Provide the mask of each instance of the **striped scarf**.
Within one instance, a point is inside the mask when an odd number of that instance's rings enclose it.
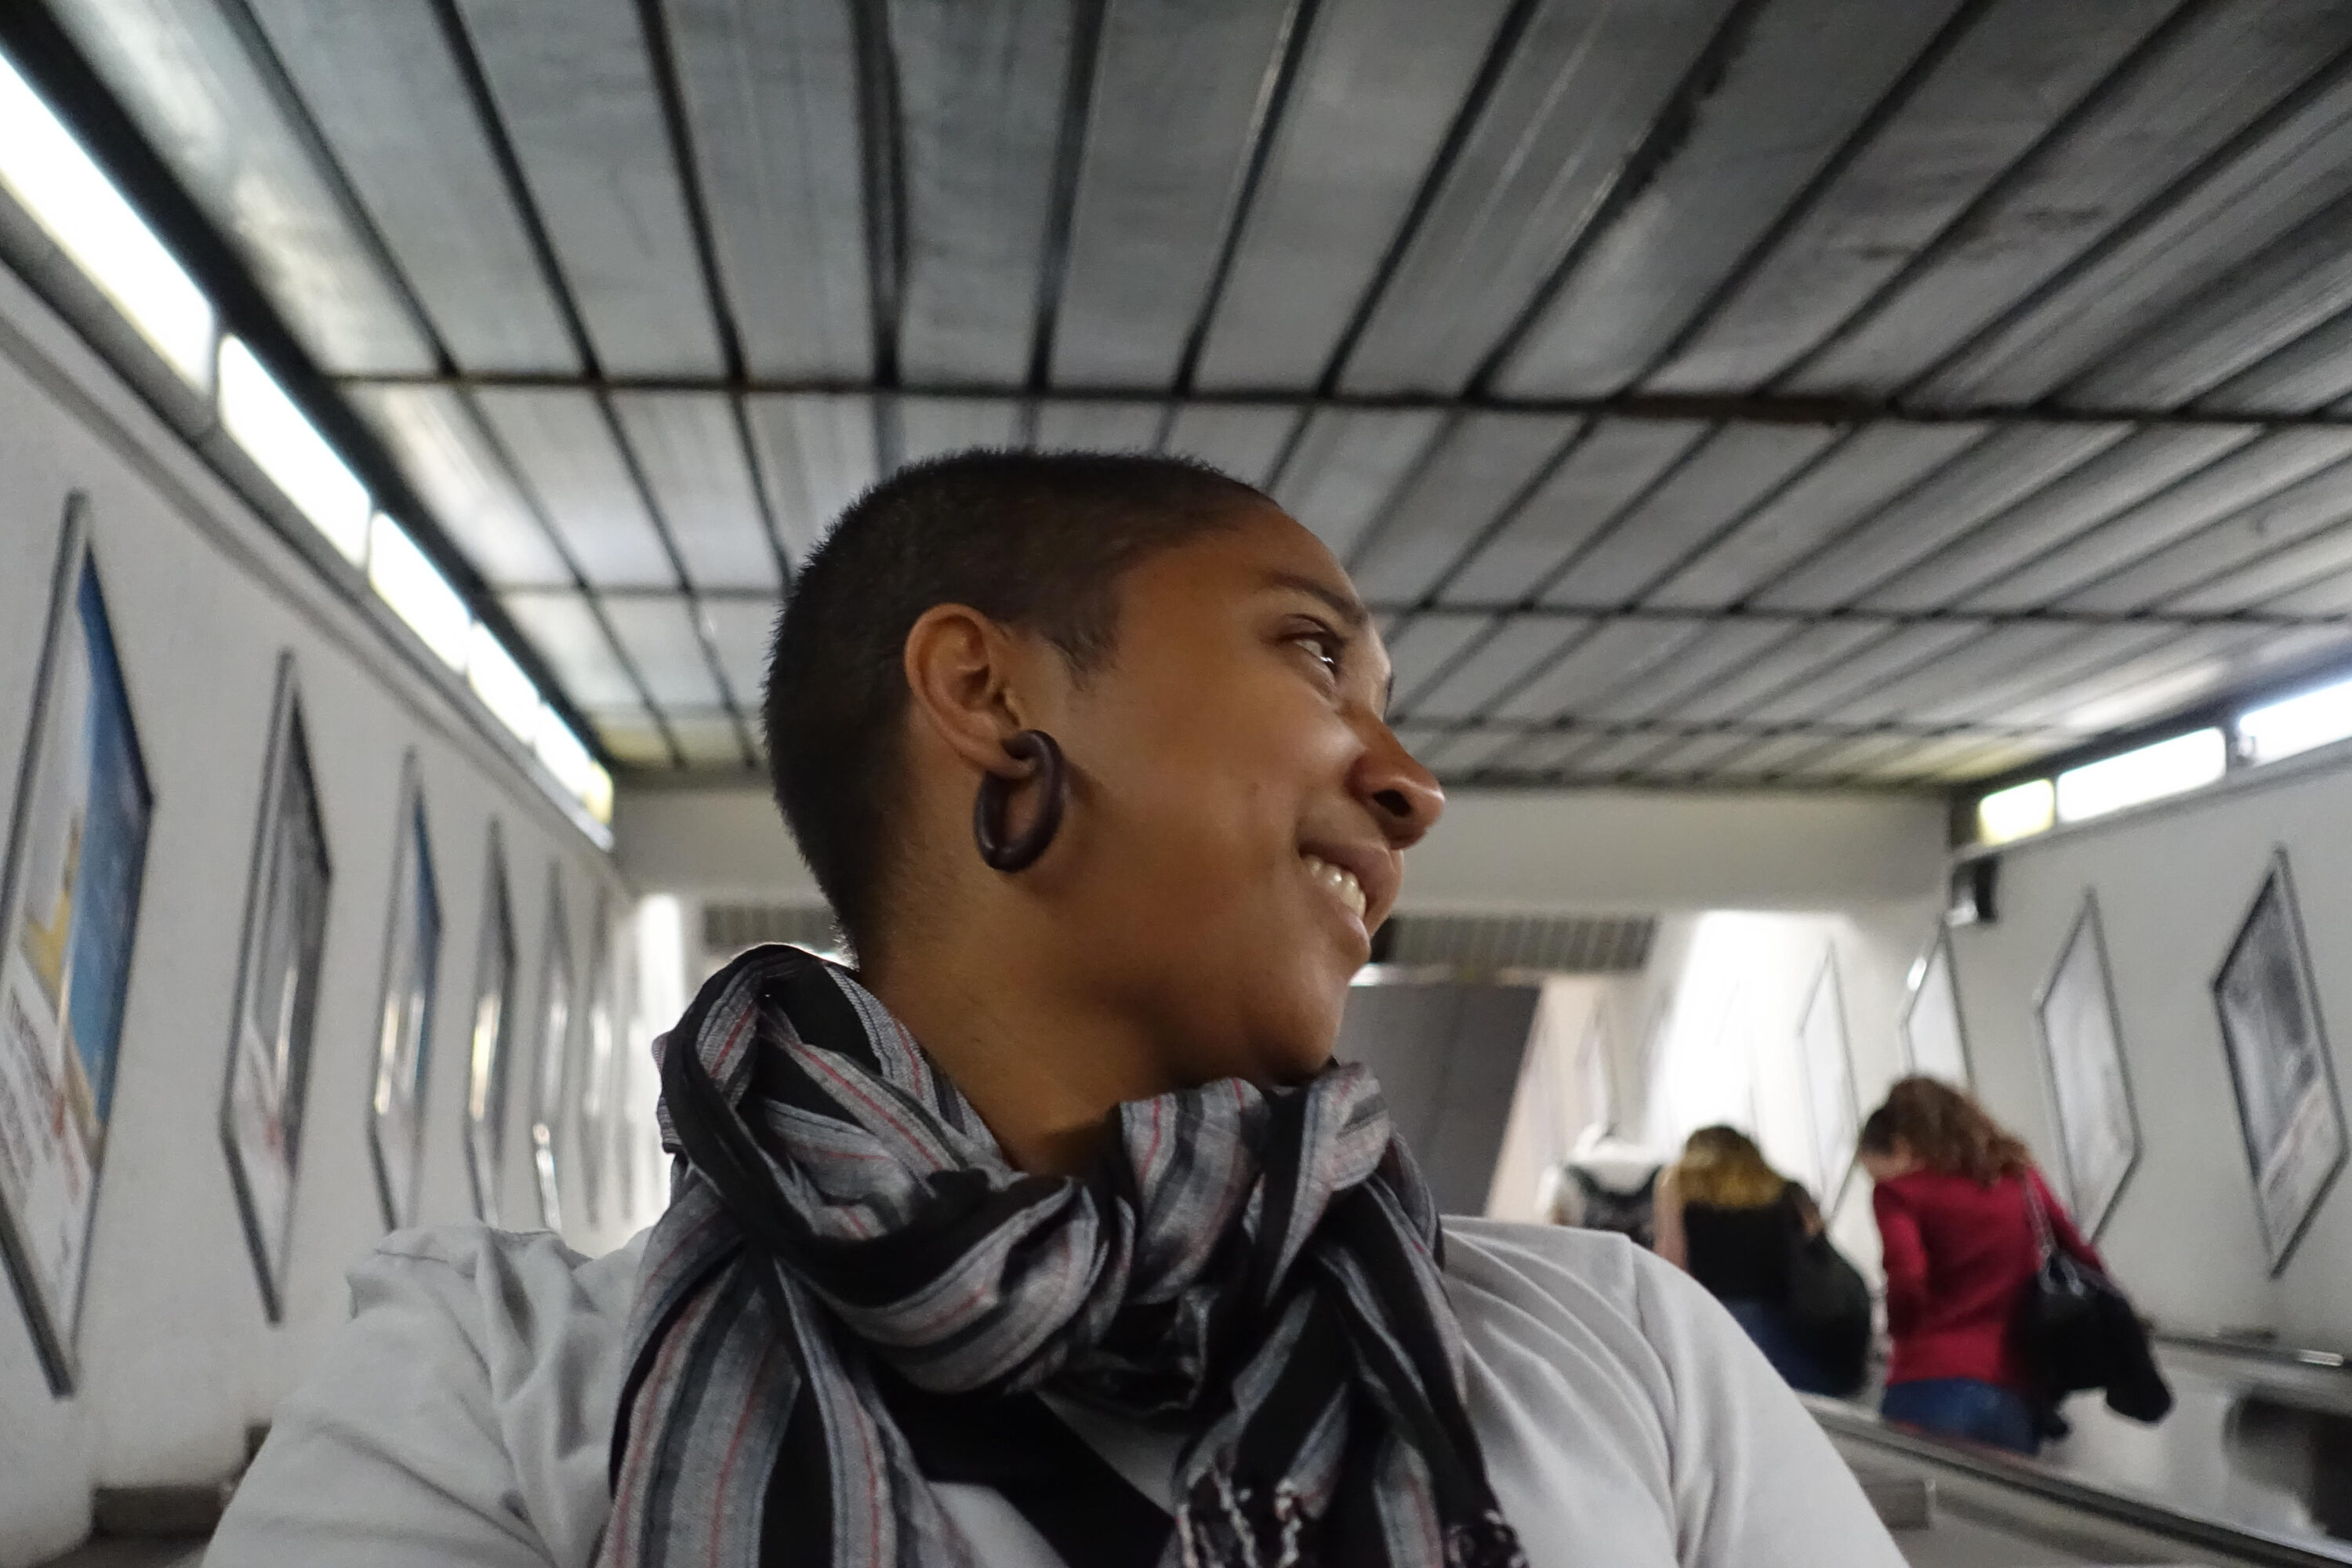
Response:
[[[1178,1510],[1134,1565],[1501,1565],[1524,1563],[1492,1496],[1463,1401],[1459,1330],[1442,1289],[1436,1213],[1364,1069],[1336,1066],[1301,1089],[1266,1093],[1234,1079],[1125,1105],[1090,1178],[1028,1176],[1009,1163],[967,1101],[850,973],[795,949],[766,946],[714,975],[662,1043],[662,1134],[675,1160],[672,1200],[644,1253],[612,1451],[613,1510],[599,1558],[612,1568],[807,1564],[812,1568],[963,1568],[976,1559],[925,1477],[888,1391],[903,1386],[952,1412],[1039,1391],[1189,1431],[1175,1476]]]

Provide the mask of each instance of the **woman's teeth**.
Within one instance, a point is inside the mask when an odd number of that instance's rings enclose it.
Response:
[[[1360,920],[1365,917],[1368,906],[1362,887],[1354,874],[1308,853],[1301,857],[1312,874],[1333,889]]]

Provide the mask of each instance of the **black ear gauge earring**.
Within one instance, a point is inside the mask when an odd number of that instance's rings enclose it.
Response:
[[[1038,860],[1056,835],[1067,799],[1066,773],[1062,751],[1049,734],[1034,729],[1020,731],[1003,743],[1008,754],[1029,764],[1040,792],[1035,817],[1018,837],[1008,841],[1004,836],[1004,817],[1011,793],[1019,780],[991,773],[985,776],[976,795],[973,814],[973,834],[982,860],[995,870],[1009,874],[1022,871]]]

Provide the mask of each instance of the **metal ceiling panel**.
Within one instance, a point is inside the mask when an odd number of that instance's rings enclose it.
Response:
[[[1057,387],[1171,385],[1201,311],[1241,184],[1252,132],[1292,13],[1286,0],[1111,0],[1106,5],[1050,372]]]
[[[2292,429],[2278,431],[2239,448],[2149,500],[2095,527],[1958,602],[1959,608],[2000,611],[2042,606],[2203,529],[2217,520],[2232,517],[2320,471],[2352,459],[2352,429]],[[2345,477],[2336,473],[2331,483],[2340,490]]]
[[[1843,433],[1831,426],[1748,423],[1725,426],[1575,559],[1544,594],[1544,603],[1607,608],[1633,604],[1775,494],[1835,443]]]
[[[1918,708],[1923,721],[1964,722],[1988,726],[2005,722],[2017,703],[2107,671],[2179,639],[2179,626],[2127,625],[2094,626],[2044,659],[2032,661],[1975,689],[1952,692]]]
[[[2232,614],[2275,604],[2352,565],[2352,527],[2337,526],[2292,545],[2267,552],[2232,570],[2209,575],[2187,591],[2169,595],[2161,605],[2164,611],[2191,614]]]
[[[1470,729],[1456,732],[1445,746],[1444,753],[1446,765],[1445,777],[1465,779],[1486,771],[1501,758],[1520,748],[1529,732],[1517,730]]]
[[[552,8],[539,0],[456,0],[601,369],[619,374],[716,374],[725,367],[709,294],[635,5],[630,0],[574,0]]]
[[[1713,776],[1717,767],[1761,743],[1756,732],[1746,731],[1724,731],[1675,736],[1662,733],[1663,746],[1628,771],[1632,776],[1649,781],[1704,781]]]
[[[747,714],[755,712],[761,704],[780,603],[739,598],[704,600],[699,608],[722,674],[732,695]]]
[[[1748,721],[1779,724],[1808,722],[1840,710],[1852,700],[1943,656],[1981,634],[1984,624],[1955,621],[1906,625],[1835,665],[1812,671],[1778,693],[1746,705],[1738,716]]]
[[[1960,731],[1920,742],[1908,750],[1856,771],[1857,782],[1874,784],[1944,782],[1993,774],[2067,744],[2068,736],[2025,737]]]
[[[1484,542],[1441,590],[1441,598],[1458,603],[1510,604],[1525,600],[1622,510],[1641,497],[1716,427],[1707,422],[1694,420],[1627,420],[1604,418],[1593,422],[1507,523]]]
[[[2220,520],[2105,578],[2066,595],[2060,606],[2068,610],[2117,612],[2147,608],[2178,595],[2217,581],[2239,568],[2352,521],[2352,466],[2323,470],[2248,508]]]
[[[1891,722],[1918,727],[1937,723],[1937,706],[1959,692],[1965,711],[1968,695],[1979,686],[1993,682],[2042,660],[2062,658],[2095,634],[2078,625],[2063,621],[1994,626],[1973,641],[1952,646],[1929,661],[1844,700],[1811,709],[1803,716],[1852,728]]]
[[[2146,687],[2177,676],[2181,671],[2244,648],[2263,636],[2261,628],[2241,624],[2167,628],[2170,634],[2149,649],[2097,672],[2095,678],[2061,682],[2041,691],[2011,696],[2003,705],[2001,722],[2025,729],[2081,737],[2114,727],[2121,721],[2098,707],[2116,693]]]
[[[665,710],[723,707],[725,700],[714,675],[695,620],[697,611],[693,602],[681,595],[638,594],[603,597],[600,607],[655,704]]]
[[[527,592],[503,594],[499,600],[512,619],[551,667],[573,704],[585,710],[605,710],[634,708],[643,701],[643,694],[623,663],[585,596],[574,592]]]
[[[1644,604],[1663,607],[1715,609],[1738,603],[1864,518],[1881,510],[1993,429],[1987,423],[1956,422],[1928,425],[1892,423],[1867,426],[1851,434],[1836,450],[1792,481],[1645,595]]]
[[[2134,427],[2118,422],[2057,426],[2005,428],[1975,446],[1887,507],[1752,597],[1753,604],[1768,608],[1815,610],[1841,607],[1979,523],[2032,496],[2126,437]]]
[[[1507,616],[1489,639],[1453,667],[1435,686],[1411,697],[1410,710],[1417,719],[1466,720],[1479,714],[1501,693],[1539,667],[1548,663],[1589,628],[1591,623],[1580,616]],[[1399,695],[1409,695],[1401,684]]]
[[[877,479],[877,457],[873,399],[862,394],[794,394],[748,395],[744,406],[756,461],[776,525],[793,562],[803,560],[846,506]]]
[[[1462,651],[1499,626],[1499,618],[1486,615],[1427,612],[1411,616],[1387,641],[1393,679],[1392,700],[1397,710],[1417,721],[1449,718],[1453,715],[1421,713],[1412,701],[1412,696],[1444,671]]]
[[[947,384],[1003,385],[1025,380],[1032,353],[1073,33],[1073,0],[887,0],[897,74],[906,241],[898,349],[901,372],[910,379]]]
[[[1874,300],[1865,316],[1783,384],[1798,392],[1887,394],[1921,377],[2061,272],[2252,121],[2352,38],[2352,11],[2334,0],[2236,0],[2233,4],[2183,6],[2176,23],[2160,29],[2093,99],[1963,216],[1929,252]]]
[[[1307,388],[1318,384],[1402,225],[1486,55],[1506,0],[1330,0],[1313,8],[1311,28],[1272,140],[1253,204],[1245,215],[1197,369],[1196,385],[1213,389]]]
[[[1927,399],[2025,405],[2064,387],[2070,399],[2096,406],[2169,406],[2210,390],[2348,302],[2340,282],[2333,289],[2334,305],[2315,307],[2307,284],[2314,247],[2307,234],[2298,247],[2294,231],[2352,192],[2352,80],[2340,80],[2250,145],[2235,149],[2217,169],[2200,172],[2196,184],[1970,347],[1917,390]],[[2326,259],[2341,254],[2341,238],[2322,228],[2316,248]]]
[[[2342,655],[2352,643],[2352,629],[2338,625],[2261,631],[2228,651],[2210,654],[2138,684],[2127,685],[2102,677],[2080,683],[2066,694],[2068,700],[2057,721],[2061,727],[2092,733],[2133,728],[2319,660]]]
[[[1108,452],[1149,452],[1155,449],[1165,416],[1164,406],[1159,403],[1075,401],[1041,399],[1035,408],[1035,445],[1039,449]]]
[[[1397,265],[1344,369],[1340,384],[1358,393],[1455,392],[1465,385],[1516,325],[1562,258],[1570,253],[1729,7],[1728,0],[1666,0],[1636,5],[1592,5],[1587,0],[1550,0],[1536,6]]]
[[[1881,768],[1900,764],[1920,756],[1937,742],[1935,738],[1903,731],[1883,731],[1847,738],[1821,752],[1806,756],[1786,768],[1781,776],[1794,783],[1846,783]]]
[[[1707,622],[1699,636],[1677,650],[1674,658],[1641,677],[1615,688],[1586,706],[1585,711],[1598,721],[1628,722],[1652,719],[1667,712],[1700,690],[1738,673],[1801,633],[1799,627],[1781,620],[1733,620]]]
[[[739,769],[747,765],[744,751],[745,741],[732,715],[721,710],[674,711],[665,715],[688,768]]]
[[[1843,743],[1851,737],[1812,730],[1794,730],[1757,739],[1752,744],[1723,757],[1706,771],[1711,777],[1751,782],[1775,779]]]
[[[49,8],[219,230],[232,240],[257,281],[317,363],[341,374],[419,372],[433,369],[434,354],[393,283],[383,274],[288,115],[300,110],[278,91],[275,76],[261,69],[218,0],[61,0]]]
[[[1652,371],[1913,64],[1957,9],[1958,0],[1914,0],[1894,7],[1871,0],[1780,0],[1742,12],[1737,42],[1720,55],[1720,77],[1701,87],[1681,136],[1663,165],[1582,252],[1499,374],[1499,386],[1514,394],[1604,396],[1622,391]]]
[[[1636,730],[1612,734],[1604,732],[1592,738],[1591,743],[1560,755],[1554,765],[1586,780],[1612,779],[1633,773],[1672,747],[1678,738],[1655,731]]]
[[[1543,722],[1584,715],[1590,702],[1673,658],[1697,637],[1702,628],[1698,622],[1630,619],[1603,622],[1536,678],[1513,692],[1496,708],[1496,718]]]
[[[2251,416],[2305,412],[2327,407],[2352,392],[2352,310],[2320,325],[2196,400],[2199,411]]]
[[[1375,603],[1414,603],[1424,596],[1473,541],[1480,537],[1517,501],[1564,442],[1582,427],[1580,420],[1543,414],[1473,412],[1457,416],[1390,507],[1374,534],[1360,546],[1349,569],[1360,592]]]
[[[383,437],[410,484],[434,510],[436,521],[488,583],[497,587],[571,585],[573,574],[483,436],[459,394],[436,387],[382,386],[353,388],[346,395]]]
[[[749,374],[768,378],[865,378],[872,370],[874,333],[851,7],[834,0],[669,0],[647,12],[666,16],[698,174],[706,195],[716,261]]]
[[[1554,730],[1496,732],[1508,738],[1508,743],[1491,751],[1482,748],[1475,754],[1465,745],[1465,759],[1474,756],[1476,770],[1516,776],[1539,775],[1555,770],[1567,753],[1585,743],[1591,731]]]
[[[566,372],[579,369],[577,354],[432,6],[371,0],[243,0],[263,28],[333,153],[457,364],[473,372]]]
[[[1454,731],[1448,726],[1400,723],[1392,727],[1392,732],[1410,755],[1424,766],[1434,771],[1434,759],[1440,757],[1453,742]]]
[[[1161,447],[1165,452],[1194,457],[1255,487],[1266,488],[1274,468],[1287,449],[1305,411],[1294,405],[1210,404],[1193,403],[1180,405]]]
[[[648,392],[612,394],[613,409],[693,586],[698,589],[777,589],[781,582],[776,544],[770,537],[731,396],[723,393]]]
[[[2015,506],[1984,521],[1860,597],[1873,608],[1919,611],[1951,606],[1975,589],[2058,545],[2167,494],[2203,468],[2257,438],[2258,429],[2247,426],[2150,426]]]
[[[1859,664],[1895,629],[1894,622],[1870,617],[1844,617],[1803,627],[1748,662],[1733,668],[1665,709],[1662,716],[1679,722],[1748,722],[1755,707],[1792,686],[1852,663]]]
[[[677,571],[593,394],[583,391],[503,388],[475,393],[479,408],[588,583],[594,587],[677,587]]]
[[[640,707],[594,711],[587,715],[606,752],[623,765],[645,768],[667,768],[673,763],[668,743],[650,714]]]
[[[1325,408],[1312,415],[1271,490],[1274,500],[1314,531],[1341,560],[1345,561],[1429,447],[1444,424],[1443,415],[1427,409],[1383,410]]]
[[[2352,574],[2337,571],[2306,583],[2264,604],[2262,608],[2277,614],[2315,616],[2340,616],[2352,612]],[[2352,551],[2339,550],[2338,555],[2352,554]],[[2311,564],[2308,557],[2303,563]]]
[[[1761,260],[1734,285],[1682,349],[1643,384],[1651,392],[1696,393],[1763,387],[1828,337],[1948,229],[1948,226],[2177,6],[2179,0],[2104,0],[2098,5],[2053,5],[2045,0],[1996,0],[1977,17],[1905,101],[1805,206]]]
[[[897,397],[894,407],[898,424],[901,464],[977,447],[1006,448],[1020,445],[1021,403],[1010,398],[909,396]]]

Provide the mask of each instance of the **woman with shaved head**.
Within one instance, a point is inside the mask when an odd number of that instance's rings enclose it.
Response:
[[[215,1542],[213,1562],[1036,1568],[1135,1565],[1895,1566],[1900,1559],[1823,1436],[1728,1317],[1691,1280],[1616,1237],[1438,1217],[1367,1073],[1330,1060],[1347,993],[1443,795],[1387,726],[1388,656],[1345,574],[1316,537],[1255,490],[1198,465],[1160,458],[970,453],[904,469],[852,506],[799,577],[779,628],[765,710],[777,799],[856,955],[854,970],[788,947],[753,949],[714,975],[659,1047],[673,1202],[648,1235],[606,1260],[478,1227],[396,1236],[353,1275],[357,1316],[320,1374],[287,1405]]]

